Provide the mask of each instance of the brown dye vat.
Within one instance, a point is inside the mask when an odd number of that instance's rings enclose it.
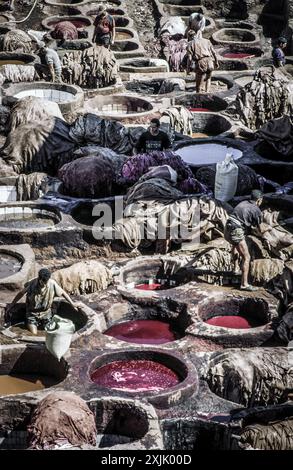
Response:
[[[196,133],[192,133],[192,138],[206,138],[210,137],[210,135],[203,133],[198,132]]]
[[[132,38],[132,35],[130,33],[122,31],[116,31],[115,39],[118,40],[127,40]]]
[[[19,60],[5,59],[7,60],[0,60],[0,66],[7,65],[23,65],[27,64],[23,61]]]
[[[23,335],[31,337],[44,337],[45,335],[45,330],[39,329],[39,327],[36,335],[32,334],[27,328],[25,323],[19,323],[10,327],[9,330],[13,333],[19,336],[23,336]]]
[[[40,390],[56,385],[57,381],[54,377],[42,376],[35,374],[14,374],[9,375],[0,375],[0,395],[20,394],[29,392],[34,391]]]

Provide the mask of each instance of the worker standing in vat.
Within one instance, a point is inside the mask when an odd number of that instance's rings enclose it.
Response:
[[[160,122],[158,118],[153,118],[150,123],[148,130],[142,133],[137,143],[136,148],[137,153],[146,153],[154,151],[163,151],[169,149],[171,146],[171,141],[167,133],[160,130]]]
[[[38,328],[43,329],[50,321],[52,317],[52,313],[51,309],[55,297],[62,297],[70,303],[75,309],[77,306],[66,292],[59,286],[55,280],[51,279],[51,273],[47,268],[39,270],[38,277],[27,283],[22,291],[18,293],[6,310],[6,314],[9,318],[11,310],[22,297],[26,294],[26,321],[28,330],[33,334],[36,335],[38,331]]]
[[[186,31],[186,36],[188,39],[188,34],[190,30],[194,31],[195,32],[195,36],[198,40],[202,38],[202,34],[205,28],[206,24],[206,20],[203,14],[201,13],[192,13],[189,18],[188,25]]]
[[[44,37],[44,40],[38,43],[38,54],[41,60],[41,64],[36,64],[35,66],[36,70],[41,77],[45,77],[45,79],[49,79],[53,82],[62,83],[62,66],[61,61],[58,55],[57,51],[49,47],[52,43],[52,39],[48,37]]]
[[[251,200],[242,202],[236,206],[231,214],[230,214],[226,223],[224,234],[225,239],[233,246],[233,255],[235,256],[237,251],[242,259],[242,264],[241,271],[242,269],[241,290],[252,291],[257,289],[249,284],[248,280],[250,264],[250,253],[245,238],[247,230],[252,228],[257,227],[261,224],[262,214],[259,207],[262,203],[263,197],[261,190],[253,190],[251,196]]]
[[[211,43],[208,39],[202,38],[199,39],[195,36],[193,40],[188,43],[187,50],[187,55],[189,63],[193,61],[195,62],[196,86],[196,92],[199,93],[201,92],[204,84],[205,84],[204,91],[209,92],[211,84],[212,73],[215,68],[219,68],[219,64],[217,56],[215,51]]]
[[[273,59],[273,63],[275,67],[279,68],[285,66],[286,62],[284,51],[287,45],[287,41],[286,38],[282,37],[280,39],[279,37],[277,44],[273,49],[272,55]]]
[[[105,5],[99,5],[96,18],[94,22],[94,31],[93,35],[92,42],[98,45],[103,46],[110,49],[110,45],[113,45],[115,41],[115,21],[113,17],[107,13]]]

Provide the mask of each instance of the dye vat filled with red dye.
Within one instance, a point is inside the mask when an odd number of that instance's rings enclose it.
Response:
[[[128,342],[142,344],[164,344],[178,339],[179,335],[173,331],[169,323],[157,320],[134,320],[132,321],[127,321],[113,326],[107,330],[104,334],[116,338],[116,339]]]
[[[158,283],[153,283],[151,284],[145,283],[141,284],[139,284],[135,286],[136,289],[143,290],[158,290],[162,289],[162,285]]]
[[[150,392],[164,390],[176,386],[180,381],[179,376],[171,369],[161,363],[149,360],[124,360],[120,361],[115,361],[100,367],[91,374],[91,380],[100,387],[115,389],[131,392]]]
[[[188,108],[190,112],[210,112],[210,109],[201,107],[190,107]]]
[[[248,329],[253,327],[252,323],[245,318],[241,316],[233,315],[227,315],[225,316],[216,316],[209,319],[204,322],[207,323],[207,324],[220,327],[235,329]]]
[[[227,52],[222,55],[224,58],[237,59],[254,58],[255,56],[255,55],[247,53],[241,52],[237,52],[231,53],[233,52]]]

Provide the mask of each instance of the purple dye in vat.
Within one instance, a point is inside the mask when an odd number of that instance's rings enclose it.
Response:
[[[177,340],[176,334],[173,332],[169,323],[157,320],[136,320],[134,321],[128,321],[113,326],[107,330],[104,334],[123,341],[142,344],[162,344]]]
[[[179,377],[174,371],[162,364],[151,360],[126,360],[124,361],[115,361],[98,368],[91,375],[91,380],[96,384],[102,387],[114,389],[119,389],[132,392],[159,391],[176,386],[180,381]]]
[[[215,326],[216,326],[233,329],[248,329],[252,328],[252,326],[250,322],[245,318],[241,316],[233,315],[226,315],[224,316],[216,316],[209,319],[204,322],[206,323]]]

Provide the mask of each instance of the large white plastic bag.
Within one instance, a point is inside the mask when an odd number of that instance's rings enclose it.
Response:
[[[225,202],[229,201],[235,196],[237,188],[238,178],[238,167],[235,162],[233,158],[232,154],[227,154],[223,162],[217,163],[216,167],[215,190],[215,198],[220,201]]]
[[[63,357],[70,347],[72,336],[75,331],[75,326],[71,320],[63,318],[57,315],[54,315],[50,323],[46,328],[46,346],[50,353],[58,359],[58,362]]]

